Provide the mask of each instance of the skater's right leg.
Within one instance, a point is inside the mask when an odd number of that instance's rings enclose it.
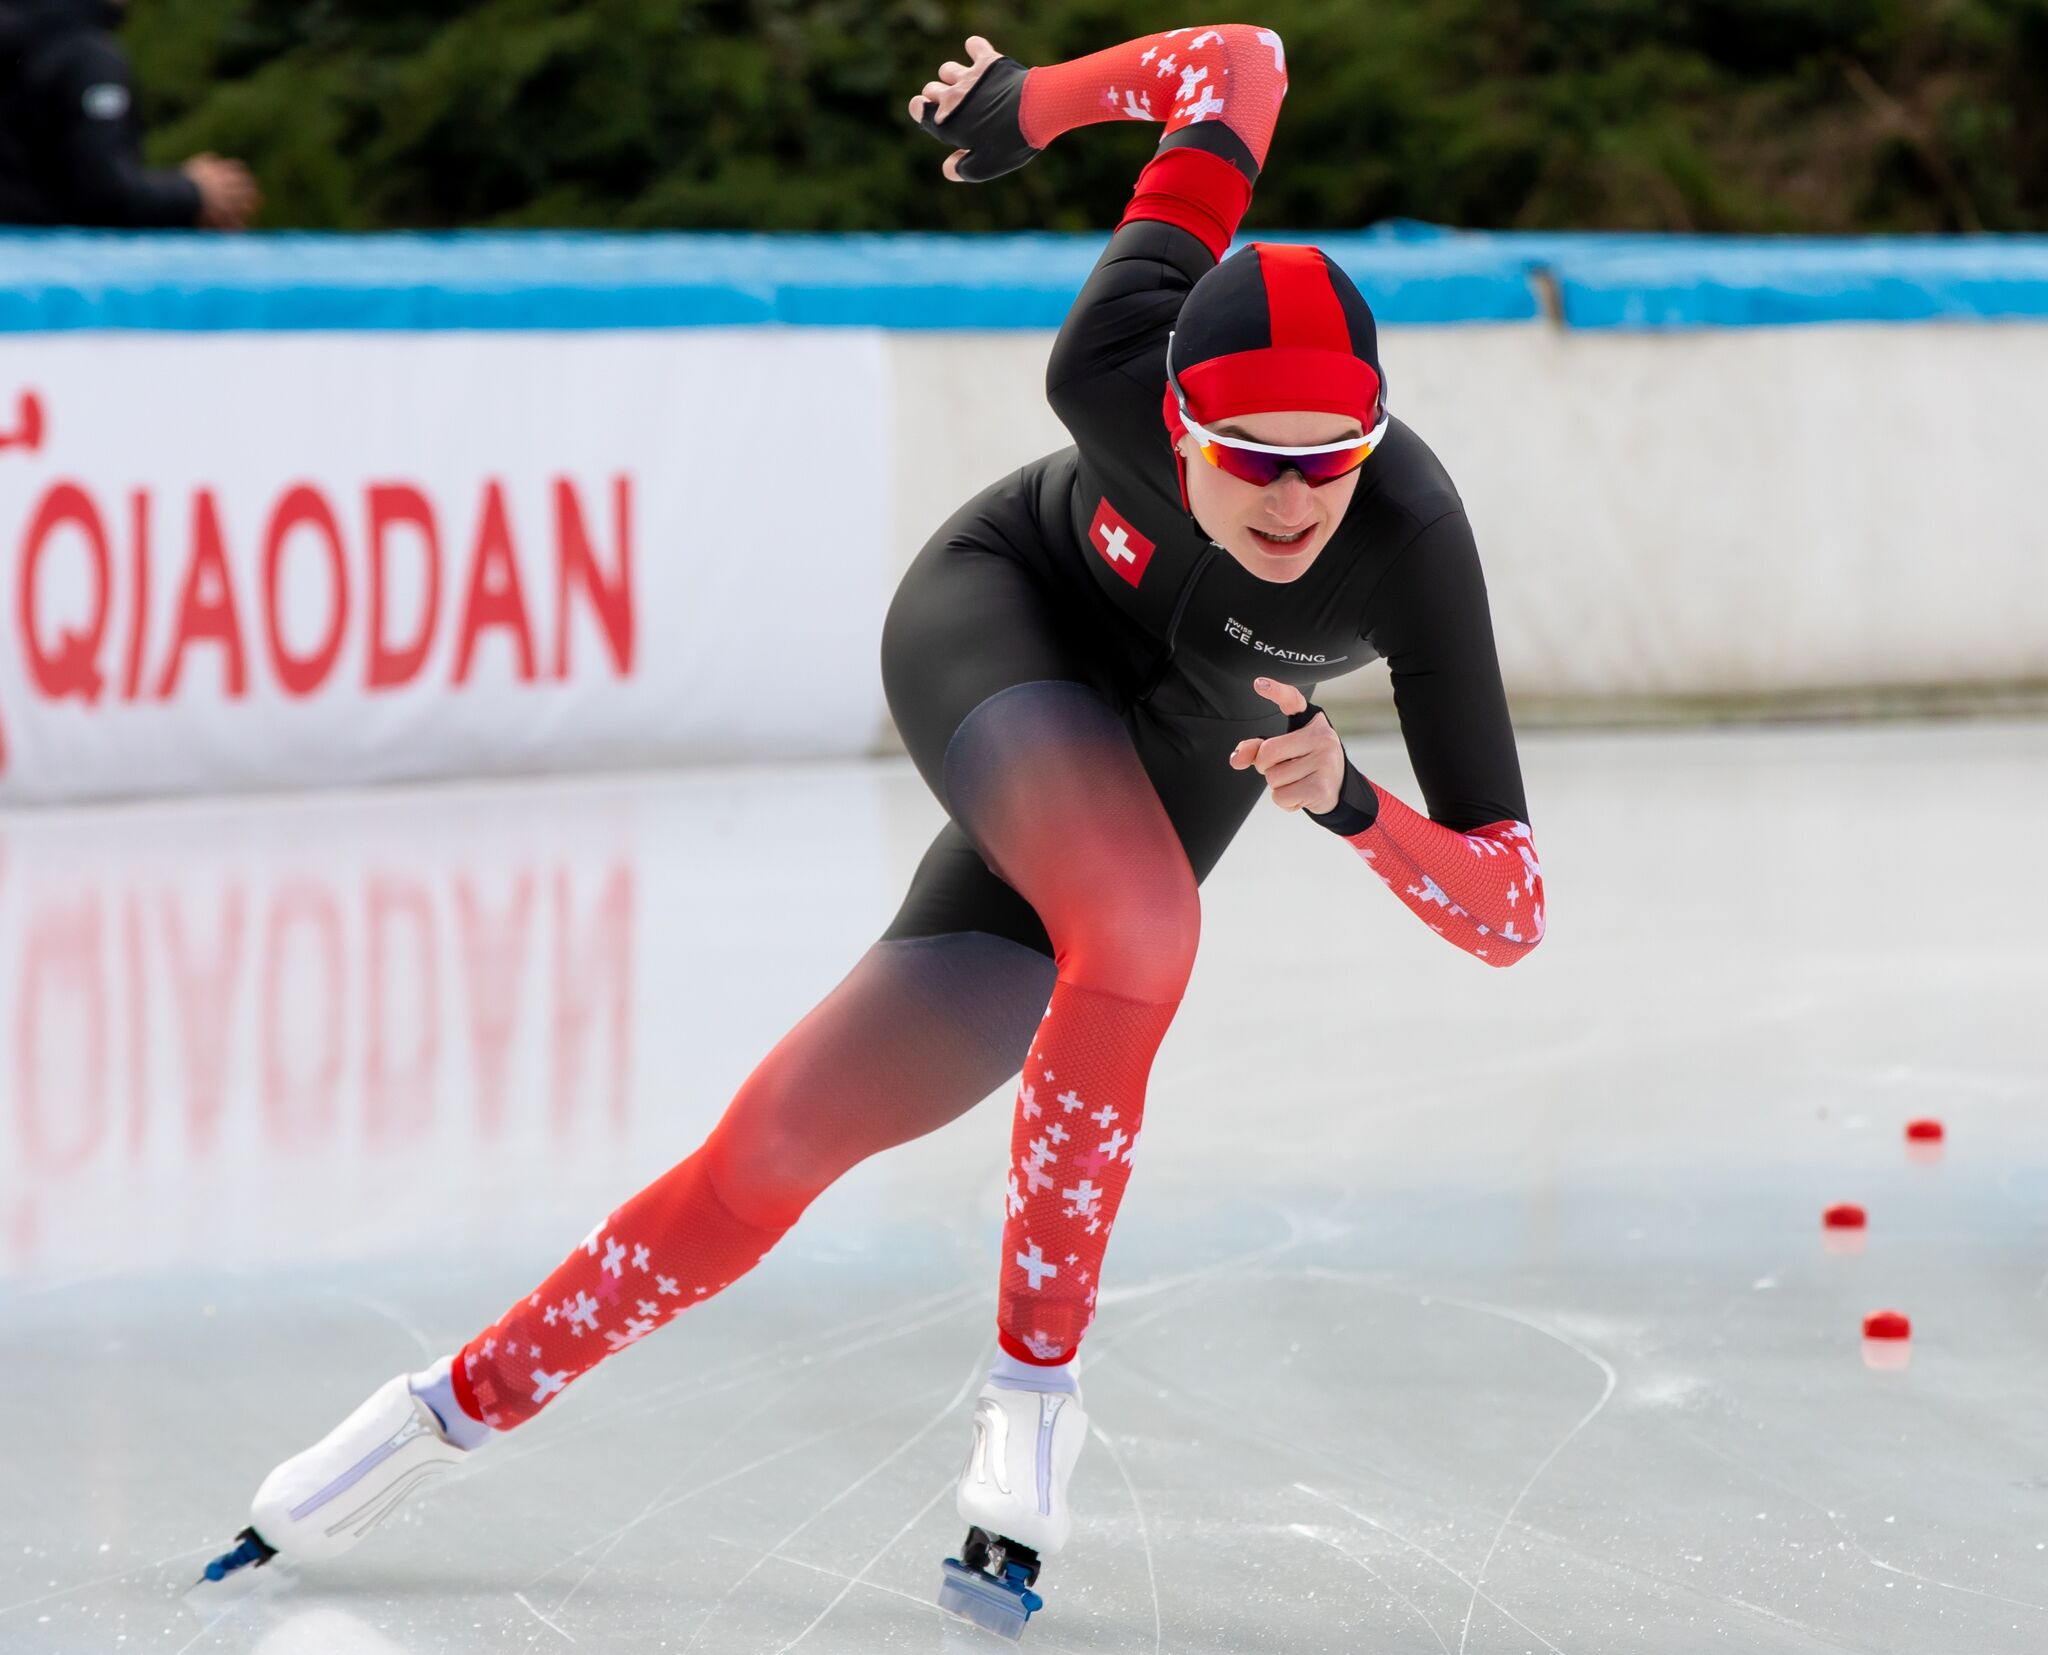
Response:
[[[321,1561],[349,1549],[421,1486],[501,1429],[531,1417],[577,1375],[722,1288],[758,1261],[820,1191],[864,1157],[937,1128],[977,1102],[1015,1071],[1052,991],[1053,967],[1034,919],[949,831],[933,846],[891,931],[753,1072],[701,1149],[610,1215],[549,1279],[455,1356],[419,1374],[392,1378],[321,1441],[278,1466],[263,1482],[239,1546],[208,1568],[209,1579],[280,1553],[296,1561]],[[950,929],[968,921],[991,930]]]
[[[979,932],[908,936],[900,924],[755,1068],[701,1148],[607,1216],[546,1280],[463,1348],[453,1368],[455,1394],[468,1415],[503,1430],[531,1418],[580,1374],[730,1285],[758,1262],[825,1187],[869,1155],[935,1130],[983,1098],[1015,1072],[1047,1003],[1054,971],[1044,953],[1007,937]],[[929,879],[923,869],[906,908],[915,908]]]

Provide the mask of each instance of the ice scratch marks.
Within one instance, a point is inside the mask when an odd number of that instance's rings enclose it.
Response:
[[[752,1469],[791,1454],[900,1405],[900,1400],[874,1415],[841,1423],[677,1495],[672,1492],[704,1458],[744,1425],[837,1362],[854,1353],[898,1339],[980,1307],[980,1297],[971,1289],[960,1289],[826,1330],[788,1348],[804,1352],[760,1371],[752,1358],[695,1378],[720,1379],[722,1383],[689,1385],[687,1381],[657,1388],[650,1399],[608,1410],[589,1421],[580,1421],[526,1452],[538,1452],[622,1415],[633,1415],[636,1429],[644,1429],[647,1420],[710,1395],[748,1385],[758,1385],[796,1370],[795,1380],[703,1444],[687,1463],[634,1517],[560,1557],[526,1584],[529,1591],[558,1571],[597,1551],[599,1564],[621,1539],[645,1522]],[[935,1305],[942,1306],[936,1312],[857,1339],[840,1337],[850,1329]],[[510,1461],[500,1454],[478,1470],[491,1470]],[[582,1582],[554,1606],[557,1616]],[[825,1345],[832,1353],[821,1360],[814,1355],[817,1345]]]
[[[1476,1579],[1469,1578],[1447,1561],[1423,1545],[1380,1521],[1343,1503],[1332,1496],[1307,1484],[1297,1482],[1291,1486],[1297,1491],[1323,1501],[1352,1518],[1386,1535],[1416,1552],[1473,1592],[1474,1602],[1482,1601],[1556,1655],[1565,1655],[1564,1651],[1523,1622],[1498,1601],[1484,1592]]]
[[[517,1601],[531,1613],[536,1620],[573,1645],[577,1642],[574,1637],[546,1616],[527,1599],[523,1592],[515,1591],[513,1595]]]
[[[1421,1620],[1445,1655],[1450,1655],[1449,1648],[1430,1617],[1410,1598],[1396,1587],[1366,1560],[1346,1551],[1317,1526],[1297,1523],[1289,1525],[1291,1532],[1336,1551],[1338,1555],[1366,1572]]]
[[[700,1620],[684,1652],[696,1647],[706,1628],[725,1605],[769,1561],[776,1558],[817,1521],[848,1498],[952,1416],[985,1376],[992,1346],[984,1345],[961,1385],[952,1396],[929,1420],[797,1524],[732,1582]],[[856,1575],[833,1601],[835,1605],[860,1579]]]
[[[899,1397],[884,1407],[854,1418],[849,1418],[769,1452],[673,1496],[650,1503],[640,1514],[554,1563],[528,1585],[534,1584],[588,1552],[615,1544],[619,1538],[647,1522],[710,1491],[736,1481],[765,1466],[796,1455],[836,1435],[886,1416],[901,1407],[904,1400]],[[936,1388],[920,1394],[927,1397],[936,1393]]]
[[[576,1418],[550,1422],[550,1429],[528,1441],[524,1430],[496,1448],[472,1473],[486,1476],[531,1456],[552,1451],[626,1418],[637,1432],[658,1414],[684,1408],[709,1395],[762,1382],[794,1370],[814,1370],[855,1353],[888,1343],[942,1323],[969,1308],[979,1309],[985,1298],[985,1284],[977,1281],[904,1305],[893,1305],[835,1326],[810,1331],[740,1359],[649,1388],[626,1401],[606,1407],[583,1406]],[[586,1546],[571,1554],[569,1562],[591,1548]],[[833,1354],[821,1360],[816,1353],[822,1348]],[[855,1329],[877,1329],[854,1338]]]
[[[1480,1589],[1503,1536],[1514,1522],[1521,1505],[1551,1465],[1605,1408],[1615,1392],[1619,1377],[1614,1367],[1597,1353],[1564,1334],[1518,1312],[1499,1307],[1440,1297],[1434,1302],[1516,1323],[1559,1343],[1594,1365],[1604,1377],[1603,1390],[1594,1405],[1573,1425],[1535,1468],[1502,1518],[1472,1584],[1472,1594],[1461,1627],[1458,1655],[1464,1655],[1469,1635],[1472,1616],[1481,1595]]]
[[[1154,1652],[1159,1655],[1163,1640],[1163,1627],[1154,1558],[1143,1508],[1134,1484],[1112,1438],[1098,1425],[1090,1428],[1093,1436],[1102,1443],[1129,1494],[1141,1542],[1151,1596],[1155,1633]]]
[[[2048,1605],[2015,1598],[1919,1573],[1890,1563],[1870,1551],[1836,1512],[1775,1475],[1728,1452],[1692,1431],[1679,1431],[1681,1436],[1712,1456],[1822,1515],[1842,1543],[1879,1571],[1950,1591],[2047,1614]]]
[[[176,1553],[152,1563],[47,1591],[39,1595],[0,1606],[0,1616],[127,1579],[136,1575],[163,1570],[174,1564],[217,1555],[224,1549],[217,1538],[212,1542]]]
[[[337,1293],[337,1297],[370,1311],[389,1321],[417,1344],[423,1358],[430,1363],[435,1361],[440,1353],[436,1352],[425,1334],[399,1310],[385,1302],[355,1293]]]
[[[856,1585],[864,1584],[867,1573],[889,1553],[940,1501],[956,1488],[956,1478],[949,1475],[927,1501],[863,1564],[861,1568],[817,1615],[796,1636],[780,1647],[775,1655],[785,1655],[827,1618]]]
[[[809,1571],[846,1584],[890,1596],[914,1607],[927,1619],[950,1625],[952,1618],[933,1601],[876,1580],[859,1578],[811,1559],[785,1554],[776,1559],[780,1564]],[[1079,1655],[1068,1646],[1046,1640],[1045,1635],[1034,1629],[1031,1641],[1033,1650],[1046,1650],[1051,1655]],[[703,1538],[714,1543],[753,1553],[758,1549],[724,1536],[706,1534]]]

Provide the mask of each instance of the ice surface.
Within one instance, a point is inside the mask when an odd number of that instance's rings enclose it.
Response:
[[[1076,1541],[1047,1567],[1026,1648],[1081,1651],[2013,1652],[2048,1649],[2048,953],[2037,851],[2048,810],[2048,726],[1533,737],[1524,744],[1553,931],[1526,965],[1495,973],[1429,936],[1339,842],[1264,807],[1207,889],[1204,948],[1189,1001],[1166,1046],[1083,1377],[1096,1434],[1075,1478]],[[1007,1110],[1002,1100],[849,1176],[747,1282],[603,1369],[337,1565],[295,1576],[278,1567],[194,1612],[182,1594],[242,1525],[257,1481],[394,1373],[453,1347],[530,1284],[622,1196],[695,1145],[739,1077],[884,923],[937,814],[907,767],[882,765],[527,784],[10,816],[0,838],[0,1650],[39,1652],[928,1651],[1007,1647],[932,1607],[973,1385],[989,1355]],[[1906,1370],[1866,1367],[1859,1323],[1878,1307],[1914,1318]],[[1830,1256],[1819,1217],[1837,1199],[1869,1207],[1865,1250]],[[1939,1161],[1909,1160],[1902,1123],[1928,1114],[1950,1127]],[[1396,745],[1371,743],[1363,767],[1409,785]]]

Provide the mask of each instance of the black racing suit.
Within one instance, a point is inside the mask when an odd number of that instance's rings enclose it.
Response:
[[[1265,675],[1313,692],[1315,685],[1383,657],[1389,665],[1402,734],[1431,819],[1455,831],[1528,818],[1475,542],[1454,486],[1428,446],[1399,420],[1364,467],[1348,513],[1307,571],[1291,584],[1260,581],[1207,539],[1183,506],[1175,461],[1161,414],[1167,338],[1184,297],[1215,258],[1196,236],[1168,223],[1137,221],[1118,229],[1071,309],[1050,355],[1047,395],[1076,444],[1026,466],[974,498],[932,537],[901,584],[883,634],[883,673],[892,711],[913,759],[943,801],[945,748],[967,713],[1006,686],[1065,678],[1092,686],[1118,710],[1199,878],[1207,875],[1264,789],[1256,772],[1231,770],[1227,756],[1242,737],[1278,734],[1288,723],[1251,685]],[[1051,952],[1035,913],[986,868],[958,826],[948,825],[924,862],[890,936],[988,930]],[[1148,540],[1153,548],[1133,584],[1135,556],[1117,557]]]

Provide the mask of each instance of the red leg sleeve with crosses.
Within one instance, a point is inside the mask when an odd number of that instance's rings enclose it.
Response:
[[[1284,48],[1277,32],[1251,25],[1227,24],[1175,29],[1129,41],[1072,61],[1030,69],[1023,88],[1020,121],[1025,141],[1037,149],[1077,126],[1122,119],[1165,123],[1168,135],[1212,119],[1228,127],[1248,148],[1254,168],[1263,165],[1287,84]]]

